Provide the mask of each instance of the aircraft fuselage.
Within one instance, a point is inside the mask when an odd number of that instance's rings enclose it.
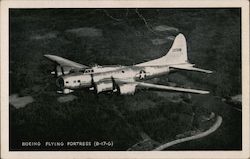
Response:
[[[169,66],[119,66],[115,67],[109,67],[97,68],[93,67],[84,72],[79,72],[73,73],[59,77],[57,80],[57,86],[61,88],[62,89],[66,89],[73,90],[85,88],[91,88],[97,86],[99,86],[103,89],[99,91],[101,92],[106,91],[110,91],[115,88],[114,87],[113,83],[114,84],[113,80],[117,80],[127,82],[132,82],[150,79],[170,72]],[[99,92],[97,87],[97,93]]]

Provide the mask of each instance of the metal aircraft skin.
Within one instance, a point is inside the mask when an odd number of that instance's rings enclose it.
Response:
[[[87,89],[95,91],[97,94],[103,92],[114,92],[118,93],[122,95],[133,95],[137,89],[150,89],[162,91],[171,91],[188,93],[203,94],[208,94],[210,91],[191,89],[161,85],[156,84],[146,83],[145,80],[154,78],[171,72],[174,70],[184,70],[201,72],[206,73],[212,73],[212,71],[196,68],[191,64],[188,62],[186,40],[184,35],[180,33],[176,37],[174,41],[172,46],[166,55],[160,58],[150,61],[130,66],[123,66],[119,65],[111,66],[97,66],[91,67],[74,62],[64,58],[53,55],[43,55],[48,59],[56,63],[56,67],[54,72],[50,72],[58,77],[55,84],[59,87],[60,91],[58,93],[68,94],[76,90]]]

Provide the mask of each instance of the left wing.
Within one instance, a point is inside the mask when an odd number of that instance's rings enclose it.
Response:
[[[72,61],[58,56],[52,55],[44,55],[45,57],[54,62],[62,67],[69,67],[81,69],[84,68],[88,68],[90,67],[77,63]]]
[[[199,90],[194,89],[190,89],[178,87],[174,87],[162,85],[153,84],[141,82],[134,82],[136,83],[136,87],[142,89],[150,89],[162,91],[168,91],[181,92],[186,93],[201,94],[209,94],[209,91]]]

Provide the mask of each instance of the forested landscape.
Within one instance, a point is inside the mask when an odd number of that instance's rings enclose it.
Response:
[[[223,117],[223,123],[220,129],[209,137],[172,147],[170,150],[241,150],[241,132],[242,125],[241,112],[235,111],[231,105],[222,100],[241,93],[241,11],[237,9],[139,9],[132,8],[128,9],[107,9],[10,9],[10,50],[9,54],[10,100],[15,95],[22,97],[31,97],[33,101],[18,108],[10,102],[10,150],[28,150],[33,149],[52,150],[126,150],[143,139],[145,135],[157,143],[163,143],[175,139],[177,135],[192,130],[205,130],[203,119],[212,112]],[[51,54],[60,56],[85,65],[131,65],[157,58],[165,55],[172,44],[175,36],[182,32],[187,40],[189,61],[200,68],[212,70],[213,74],[181,71],[150,81],[161,84],[172,84],[183,87],[210,90],[210,94],[205,96],[199,95],[190,95],[178,93],[141,91],[132,96],[119,96],[115,94],[104,94],[96,95],[92,92],[84,91],[74,91],[72,100],[58,100],[66,96],[56,93],[57,89],[55,83],[56,78],[49,73],[54,69],[53,63],[44,58],[43,54]],[[96,140],[107,140],[115,142],[113,147],[37,147],[33,148],[20,146],[22,141],[93,141]]]

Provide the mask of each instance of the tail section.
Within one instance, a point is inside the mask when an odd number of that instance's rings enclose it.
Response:
[[[174,41],[172,46],[166,55],[160,58],[150,61],[143,63],[135,65],[138,66],[161,66],[166,65],[170,67],[170,68],[184,70],[201,72],[206,73],[212,73],[212,71],[208,70],[201,69],[197,68],[194,67],[194,64],[190,64],[188,61],[187,52],[187,47],[186,40],[183,34],[181,34],[181,33],[177,35]]]
[[[187,53],[187,49],[186,40],[183,34],[181,34],[181,33],[177,35],[174,41],[172,46],[166,55],[160,58],[150,61],[136,65],[137,66],[154,66],[165,65],[180,64],[187,63],[188,61]]]
[[[177,35],[172,46],[169,51],[166,55],[161,58],[164,59],[167,64],[174,64],[187,63],[188,61],[187,52],[187,48],[186,39],[183,34],[178,34],[180,35]]]

